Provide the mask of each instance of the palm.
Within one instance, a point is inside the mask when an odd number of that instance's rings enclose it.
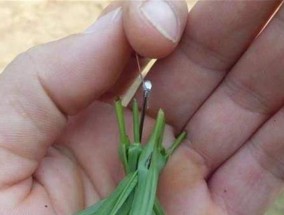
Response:
[[[115,187],[120,180],[123,174],[122,167],[118,157],[117,149],[118,143],[118,131],[113,108],[111,105],[99,102],[95,102],[91,107],[70,120],[69,125],[66,130],[47,156],[43,160],[42,164],[35,174],[37,179],[44,187],[43,200],[48,192],[49,196],[45,201],[51,203],[42,205],[45,211],[51,210],[48,214],[54,214],[53,209],[59,214],[72,214],[76,209],[86,207],[107,196]],[[162,174],[159,192],[162,203],[165,207],[167,214],[186,214],[190,211],[193,214],[221,214],[219,207],[212,202],[207,184],[202,175],[203,164],[198,164],[195,156],[186,146],[182,146],[170,160],[165,170]],[[165,134],[164,144],[168,144],[173,140],[174,136],[172,129],[168,128]],[[146,119],[145,135],[146,137],[153,125],[153,119]],[[129,134],[131,132],[131,124],[128,119]],[[39,210],[38,204],[35,204],[34,210]],[[38,201],[39,196],[34,196],[34,201]],[[66,184],[67,179],[72,182]],[[60,174],[58,174],[58,168],[60,168]],[[53,155],[53,159],[49,158]]]

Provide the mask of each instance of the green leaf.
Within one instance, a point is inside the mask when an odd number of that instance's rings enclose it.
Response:
[[[116,215],[128,215],[131,209],[134,196],[134,195],[133,191],[129,196],[128,198],[119,210]]]
[[[183,131],[176,139],[172,145],[166,150],[166,157],[168,160],[169,155],[170,157],[178,147],[185,139],[187,135],[185,131]]]
[[[119,146],[119,156],[124,168],[125,173],[129,173],[128,159],[127,155],[127,151],[130,144],[130,141],[127,135],[126,130],[124,115],[124,109],[122,105],[121,100],[117,100],[115,103],[116,116],[117,118],[119,130],[120,143]]]
[[[111,211],[110,215],[116,215],[116,214],[119,210],[121,207],[125,202],[135,187],[137,183],[137,172],[134,172],[134,173],[129,180],[126,187],[122,190],[113,208]]]
[[[114,192],[107,198],[105,200],[101,206],[100,206],[99,210],[94,213],[93,215],[110,215],[113,210],[116,211],[118,210],[125,201],[129,195],[135,187],[137,183],[137,171],[126,176],[120,183]]]
[[[103,204],[105,200],[101,200],[103,201],[100,201],[93,205],[78,213],[75,215],[92,215],[100,209],[100,208]]]
[[[134,143],[139,143],[140,141],[140,131],[139,127],[140,125],[138,104],[136,99],[134,99],[133,104],[132,113],[133,111],[133,129]]]
[[[130,172],[130,170],[128,162],[128,154],[127,156],[128,147],[124,144],[120,144],[119,147],[119,157],[123,165],[124,170],[125,174],[131,173]]]
[[[149,139],[148,144],[142,146],[140,142],[139,113],[138,105],[135,99],[133,103],[133,129],[134,143],[130,145],[130,141],[127,135],[124,116],[124,109],[120,100],[116,100],[115,107],[119,130],[119,137],[120,141],[119,148],[119,156],[127,176],[123,179],[119,184],[115,190],[110,196],[94,205],[77,214],[78,215],[164,215],[165,213],[156,196],[156,192],[160,173],[166,164],[168,159],[182,142],[186,137],[186,133],[184,132],[179,135],[171,146],[166,150],[163,145],[162,146],[165,126],[165,118],[163,110],[159,110],[155,126]]]
[[[149,168],[149,160],[151,160],[151,157],[155,147],[157,144],[159,139],[162,134],[165,122],[164,113],[161,109],[158,113],[158,114],[154,129],[147,144],[145,146],[140,156],[139,160],[138,169],[144,167],[147,169]]]
[[[137,170],[138,162],[140,156],[142,151],[142,145],[138,143],[134,143],[130,145],[128,149],[128,161],[129,171],[132,172],[133,172]]]
[[[139,170],[138,183],[135,191],[134,198],[131,210],[130,211],[130,215],[138,215],[136,214],[150,215],[153,209],[154,202],[156,193],[156,189],[158,180],[158,174],[157,169],[153,168],[149,169],[151,170],[146,169],[142,170]]]
[[[155,200],[157,185],[158,183],[159,169],[157,164],[159,157],[162,157],[159,151],[158,147],[159,141],[163,133],[165,121],[163,111],[160,110],[156,122],[155,127],[150,138],[148,144],[144,148],[140,156],[138,167],[138,183],[135,192],[132,207],[129,214],[132,215],[142,214],[145,215],[151,215],[153,211],[153,208]]]
[[[155,200],[154,209],[153,207],[154,213],[156,215],[164,215],[165,213],[161,205],[160,204],[159,200],[158,199],[157,197]]]

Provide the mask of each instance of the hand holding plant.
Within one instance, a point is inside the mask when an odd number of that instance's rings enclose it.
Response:
[[[156,192],[160,173],[166,164],[169,157],[181,143],[185,137],[185,132],[181,133],[179,136],[170,147],[169,149],[165,149],[162,143],[164,134],[165,122],[164,114],[162,110],[160,110],[153,130],[147,145],[143,146],[140,142],[140,127],[138,105],[135,99],[133,103],[133,132],[134,140],[131,145],[126,131],[123,107],[119,99],[115,104],[116,113],[119,127],[120,145],[119,144],[120,159],[123,164],[126,176],[111,195],[92,206],[81,212],[77,215],[128,215],[142,214],[149,215],[153,214],[158,215],[164,215],[164,212],[156,196]]]
[[[162,214],[161,207],[167,215],[233,215],[240,214],[261,215],[283,186],[284,129],[283,110],[284,87],[283,70],[283,55],[284,45],[281,21],[283,16],[283,5],[275,15],[280,1],[200,1],[188,15],[185,3],[180,1],[131,1],[127,3],[115,2],[87,31],[44,45],[29,50],[15,59],[0,76],[0,174],[0,215],[71,215],[99,202],[96,206],[110,213],[117,213],[121,210],[133,213],[140,209],[145,213],[154,210],[156,214]],[[141,146],[136,134],[134,141],[128,142],[121,123],[120,158],[127,173],[124,178],[117,150],[118,132],[113,105],[108,104],[126,88],[136,73],[133,69],[136,62],[131,55],[134,51],[145,57],[160,58],[148,76],[155,87],[151,96],[151,103],[145,123],[145,136],[151,136],[148,144]],[[164,124],[163,113],[159,113],[154,136],[150,135],[157,113],[161,107],[165,113],[167,124],[163,141],[167,146],[174,142],[175,133],[185,128],[189,135],[173,154],[175,147],[164,151],[160,139]],[[125,108],[125,131],[132,128],[132,113]],[[160,176],[157,194],[162,206],[155,200],[158,177],[168,153],[172,154]],[[144,205],[137,209],[137,201]],[[149,198],[144,197],[150,191]]]

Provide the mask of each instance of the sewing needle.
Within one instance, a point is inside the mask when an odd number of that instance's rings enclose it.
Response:
[[[143,94],[143,99],[141,115],[140,120],[139,131],[140,141],[141,143],[143,132],[144,123],[147,107],[148,109],[148,99],[152,88],[152,84],[151,81],[148,80],[144,80],[144,78],[141,72],[141,68],[139,58],[137,54],[136,53],[136,58],[139,71],[140,77],[142,82]]]

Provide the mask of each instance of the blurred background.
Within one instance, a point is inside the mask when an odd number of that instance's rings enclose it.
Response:
[[[5,67],[15,56],[33,46],[53,40],[61,38],[70,34],[81,32],[94,22],[105,6],[110,2],[109,0],[91,1],[57,1],[53,0],[19,1],[13,1],[9,0],[5,1],[0,1],[0,74]],[[284,195],[282,195],[271,207],[265,215],[284,215]],[[188,4],[191,9],[195,5],[196,0],[188,0]]]

